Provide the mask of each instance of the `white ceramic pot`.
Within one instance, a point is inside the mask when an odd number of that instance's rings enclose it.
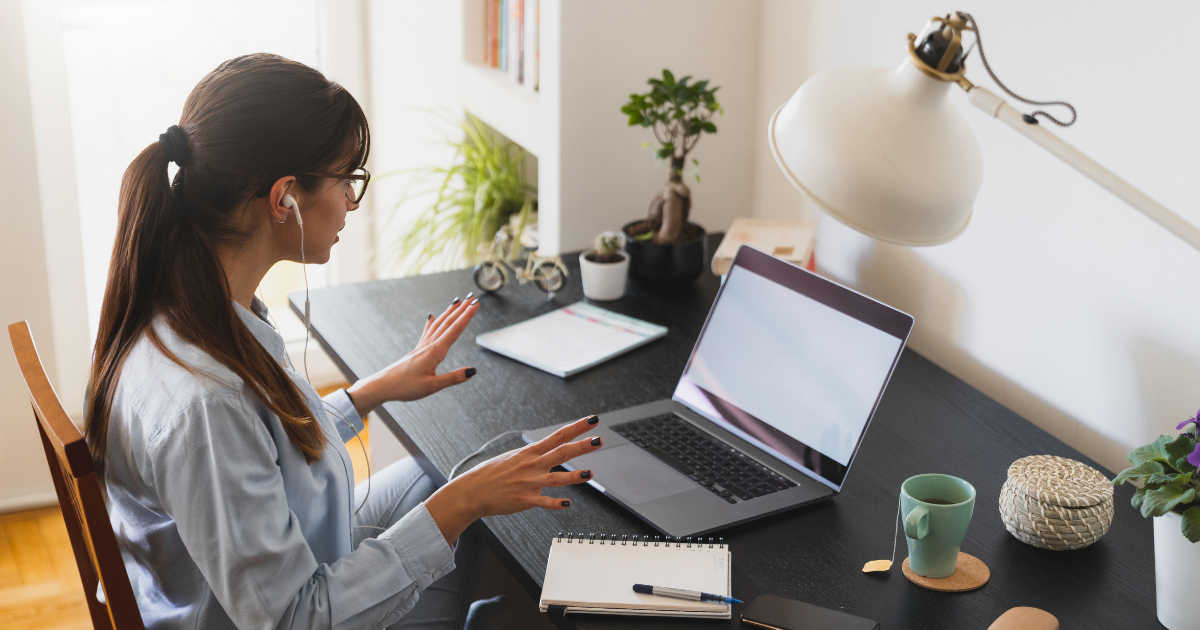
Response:
[[[1172,512],[1154,519],[1154,546],[1158,619],[1169,630],[1200,630],[1200,598],[1196,598],[1195,585],[1200,582],[1200,543],[1190,543],[1181,532],[1181,516]]]
[[[619,251],[622,258],[621,262],[605,263],[599,263],[588,260],[585,253],[580,255],[580,266],[584,295],[589,299],[597,301],[607,301],[619,299],[624,295],[629,266],[629,255],[623,251]]]

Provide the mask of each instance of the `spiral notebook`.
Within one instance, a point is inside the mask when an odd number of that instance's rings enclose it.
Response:
[[[727,544],[708,538],[694,542],[690,539],[661,541],[658,537],[567,534],[559,534],[552,542],[539,607],[544,612],[587,613],[731,619],[731,607],[726,604],[707,603],[636,593],[632,589],[633,584],[638,583],[699,591],[729,596],[731,592],[731,556]]]

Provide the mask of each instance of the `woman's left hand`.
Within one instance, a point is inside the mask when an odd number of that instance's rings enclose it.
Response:
[[[359,381],[348,390],[358,412],[365,415],[380,404],[389,401],[410,401],[420,399],[451,385],[463,383],[474,375],[476,371],[474,367],[462,368],[438,375],[437,368],[479,308],[479,302],[469,294],[466,299],[453,301],[446,311],[436,318],[430,315],[415,349],[410,353],[378,373]]]

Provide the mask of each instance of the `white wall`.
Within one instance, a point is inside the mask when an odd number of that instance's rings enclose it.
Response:
[[[686,169],[685,182],[692,191],[692,220],[712,231],[723,231],[736,216],[750,214],[753,200],[754,156],[756,129],[758,3],[723,0],[581,2],[568,0],[562,2],[560,151],[562,155],[561,251],[573,251],[588,247],[597,234],[645,216],[650,202],[669,178],[668,166],[653,157],[656,142],[650,129],[628,126],[620,109],[631,93],[648,91],[646,81],[668,67],[678,78],[687,74],[721,88],[716,94],[726,113],[713,117],[719,133],[704,135],[689,157],[701,161],[699,184]]]
[[[56,361],[51,326],[50,297],[48,289],[37,167],[33,160],[34,139],[21,4],[20,0],[0,0],[0,85],[6,86],[0,92],[0,190],[4,191],[4,203],[0,204],[0,234],[4,234],[0,249],[0,321],[5,328],[0,345],[0,478],[0,511],[55,501],[54,491],[25,386],[11,349],[6,325],[22,320],[29,321],[45,367],[52,376],[55,372]]]
[[[1012,131],[967,105],[957,88],[951,95],[980,139],[986,170],[969,229],[946,246],[910,249],[875,243],[824,217],[816,256],[823,271],[916,315],[912,347],[1069,444],[1114,470],[1124,467],[1124,453],[1192,416],[1200,405],[1200,254]],[[1195,112],[1200,90],[1193,78],[1200,59],[1200,5],[1182,0],[1155,3],[1152,20],[1137,6],[1112,0],[1049,3],[1026,0],[984,0],[967,7],[980,22],[989,62],[1009,87],[1030,98],[1070,100],[1080,111],[1079,124],[1056,133],[1193,222],[1200,224],[1194,181],[1200,166],[1200,129]],[[759,105],[758,133],[764,133],[767,115],[810,75],[833,66],[855,64],[895,67],[903,57],[906,33],[919,31],[926,19],[957,7],[930,1],[763,0],[760,92],[773,100]],[[756,214],[775,215],[781,198],[803,213],[803,203],[781,189],[782,174],[765,165],[759,145]],[[966,75],[973,81],[999,93],[974,54]]]

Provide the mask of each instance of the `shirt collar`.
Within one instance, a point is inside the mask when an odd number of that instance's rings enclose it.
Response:
[[[235,302],[235,310],[242,321],[252,334],[272,356],[283,363],[286,355],[286,347],[282,337],[268,319],[269,315],[267,307],[258,297],[254,295],[251,305],[251,310],[248,310],[240,304]]]

